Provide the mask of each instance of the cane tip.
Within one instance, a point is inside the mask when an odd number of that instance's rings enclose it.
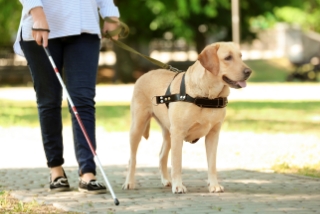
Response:
[[[121,203],[119,201],[116,197],[114,200],[114,204],[117,206]]]

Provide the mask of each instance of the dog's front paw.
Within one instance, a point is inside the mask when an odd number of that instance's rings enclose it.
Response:
[[[172,185],[171,181],[168,179],[162,178],[161,180],[164,187],[171,187]]]
[[[187,188],[182,184],[178,185],[174,185],[173,183],[172,188],[172,192],[175,194],[180,194],[185,193],[187,192]]]
[[[224,187],[218,184],[214,185],[210,185],[209,183],[208,188],[210,193],[219,193],[224,192]]]
[[[122,185],[122,189],[127,190],[134,189],[135,187],[135,186],[134,182],[126,182]]]

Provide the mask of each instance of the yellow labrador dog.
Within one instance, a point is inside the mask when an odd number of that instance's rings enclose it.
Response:
[[[179,73],[176,77],[174,72],[162,69],[158,69],[149,72],[140,77],[135,84],[131,106],[132,121],[130,133],[130,139],[131,153],[126,181],[123,185],[123,189],[133,189],[135,186],[136,153],[142,136],[148,139],[151,118],[154,117],[162,128],[163,142],[160,154],[160,161],[159,161],[162,185],[167,186],[172,186],[172,193],[185,193],[187,190],[182,181],[182,151],[183,141],[194,143],[201,137],[205,137],[206,152],[208,165],[208,186],[209,192],[223,192],[224,188],[217,182],[216,157],[219,133],[226,114],[226,105],[208,108],[189,102],[178,101],[174,102],[169,102],[168,107],[164,104],[155,105],[153,97],[164,95],[169,85],[171,94],[179,94],[183,73]],[[242,88],[246,86],[246,81],[249,77],[252,71],[242,60],[240,51],[234,43],[230,42],[220,42],[209,45],[199,54],[198,59],[186,72],[184,78],[186,94],[194,98],[202,98],[213,99],[221,97],[225,100],[229,94],[229,88]],[[171,148],[171,178],[168,172],[167,167],[168,155]]]

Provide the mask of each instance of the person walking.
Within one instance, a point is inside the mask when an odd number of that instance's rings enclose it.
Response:
[[[25,57],[27,61],[32,78],[35,91],[44,150],[47,161],[47,165],[50,169],[50,179],[49,190],[54,191],[68,191],[70,187],[67,176],[62,166],[64,164],[61,108],[62,100],[62,89],[43,47],[48,47],[61,76],[64,76],[67,89],[76,107],[95,150],[96,149],[95,130],[95,102],[96,80],[98,67],[101,33],[99,19],[99,12],[102,18],[108,17],[116,21],[115,23],[103,22],[103,32],[111,31],[118,27],[119,10],[111,0],[20,0],[23,7],[21,20],[14,48],[15,53]],[[96,180],[96,167],[93,155],[77,121],[69,106],[69,110],[72,116],[72,125],[75,154],[79,167],[79,182],[78,187],[79,191],[89,193],[105,193],[107,188]],[[117,39],[117,35],[112,38]]]

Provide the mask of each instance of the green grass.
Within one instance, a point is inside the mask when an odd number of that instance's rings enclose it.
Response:
[[[96,110],[97,126],[101,126],[105,128],[105,130],[110,131],[129,131],[130,127],[131,116],[130,115],[130,106],[128,105],[98,105],[97,107],[96,105]]]
[[[299,133],[318,134],[320,129],[320,112],[318,107],[320,103],[316,101],[308,102],[300,101],[302,102],[290,101],[283,102],[275,101],[271,101],[267,102],[263,101],[259,102],[254,102],[240,101],[238,102],[230,102],[227,108],[227,114],[225,122],[223,125],[223,130],[238,131],[251,131],[256,132],[279,133]]]
[[[30,202],[26,203],[16,199],[11,196],[9,192],[5,191],[0,191],[0,207],[1,213],[8,214],[20,213],[29,214],[41,213],[54,214],[62,213],[67,214],[75,214],[78,212],[65,212],[60,210],[56,208],[51,205],[48,205],[40,204],[34,200]]]
[[[318,134],[320,129],[320,110],[319,112],[320,101],[305,102],[289,101],[284,102],[262,101],[257,102],[249,101],[231,101],[227,108],[227,115],[222,129],[226,131],[249,131],[254,132],[281,133],[299,133]],[[37,111],[35,104],[28,102],[18,102],[1,100],[0,126],[5,127],[16,126],[35,127],[39,126]],[[108,131],[129,131],[131,118],[129,105],[116,105],[100,104],[96,106],[97,126],[103,127]],[[62,110],[63,120],[64,125],[70,125],[70,115],[67,107],[65,105]],[[151,129],[156,130],[160,130],[159,126],[152,120]]]
[[[272,167],[272,169],[276,172],[280,173],[284,173],[297,174],[307,176],[316,178],[320,178],[320,164],[306,165],[302,167],[289,165],[288,163],[280,163],[282,164],[277,164]]]
[[[289,73],[290,74],[293,70],[293,68],[288,59],[281,58],[283,59],[262,60],[248,60],[244,62],[254,71],[248,81],[251,82],[286,82],[286,79]]]
[[[30,127],[35,127],[39,126],[38,115],[36,104],[33,102],[21,102],[4,100],[0,100],[1,105],[0,118],[0,126],[5,127],[15,126]],[[130,108],[128,104],[114,105],[107,105],[97,105],[96,110],[97,126],[101,126],[110,131],[125,131],[129,130],[130,124]],[[62,112],[63,124],[67,126],[71,126],[71,117],[68,108],[65,103],[62,108]]]

